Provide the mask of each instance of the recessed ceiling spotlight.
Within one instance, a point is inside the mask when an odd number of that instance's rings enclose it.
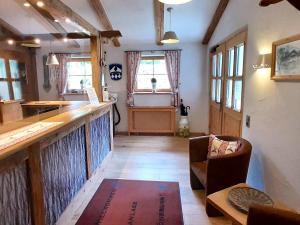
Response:
[[[13,45],[14,44],[14,40],[10,39],[7,41],[9,45]]]
[[[158,0],[161,2],[165,4],[184,4],[189,2],[193,0]]]
[[[68,23],[72,22],[71,21],[69,18],[65,18],[65,22]]]
[[[40,44],[41,40],[39,38],[35,38],[34,41],[36,44]]]
[[[43,7],[44,6],[44,2],[40,1],[36,1],[38,2],[36,3],[38,7]]]
[[[64,43],[65,42],[68,42],[68,38],[64,37],[66,38],[63,38]]]
[[[76,30],[73,32],[77,33],[80,31]]]
[[[30,7],[31,6],[30,3],[26,2],[23,4],[25,7]]]
[[[53,21],[58,23],[59,21],[60,20],[56,19]]]

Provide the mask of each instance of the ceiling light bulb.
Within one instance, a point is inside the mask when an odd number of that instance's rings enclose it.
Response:
[[[36,3],[38,7],[43,7],[44,5],[45,4],[41,1],[39,1]]]
[[[30,7],[30,4],[27,2],[26,1],[23,5],[26,7]]]
[[[65,21],[66,23],[70,23],[72,21],[68,18],[66,18]]]
[[[184,4],[189,2],[193,0],[158,0],[161,2],[165,4]]]
[[[9,45],[13,45],[14,44],[14,40],[10,39],[7,41]]]
[[[60,20],[56,19],[53,21],[58,23],[59,21]]]
[[[41,40],[37,38],[35,40],[34,38],[34,42],[37,44],[40,44]]]
[[[63,38],[64,43],[65,42],[68,42],[68,38]]]

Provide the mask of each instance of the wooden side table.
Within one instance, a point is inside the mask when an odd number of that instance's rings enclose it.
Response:
[[[228,194],[230,190],[236,187],[249,187],[247,184],[243,183],[231,187],[212,194],[207,197],[207,202],[213,206],[228,218],[231,220],[233,225],[246,225],[247,223],[247,215],[234,208],[228,200]],[[281,209],[292,211],[289,209],[284,205],[278,202],[274,201],[275,204],[274,207]]]

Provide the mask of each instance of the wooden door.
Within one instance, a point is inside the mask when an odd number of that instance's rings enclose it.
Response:
[[[223,109],[222,102],[223,98],[224,76],[224,61],[225,49],[225,45],[223,44],[218,47],[214,53],[211,53],[210,58],[211,60],[210,73],[210,116],[209,127],[210,133],[217,134],[221,134],[222,130],[222,113]]]
[[[211,53],[210,58],[211,63],[210,76],[210,114],[209,127],[210,133],[234,136],[241,136],[242,132],[243,105],[244,89],[244,67],[247,32],[242,32],[227,41],[219,46],[214,53]]]
[[[222,120],[222,135],[241,136],[242,132],[243,105],[244,95],[244,83],[245,71],[244,67],[245,63],[245,58],[246,42],[247,32],[244,32],[237,35],[231,39],[226,42],[226,56],[225,71],[224,94],[224,98]]]

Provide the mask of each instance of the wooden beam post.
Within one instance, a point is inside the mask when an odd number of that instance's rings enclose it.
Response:
[[[164,4],[157,0],[153,0],[154,2],[155,21],[156,37],[156,41],[157,45],[162,45],[164,44],[160,41],[163,39],[164,33]]]
[[[98,34],[98,36],[92,36],[90,39],[91,56],[92,68],[92,83],[95,90],[99,99],[99,101],[103,101],[102,90],[101,79],[102,81],[102,73],[100,64],[101,56],[101,38]]]
[[[21,32],[19,31],[14,27],[9,24],[5,21],[0,18],[0,36],[1,36],[0,40],[4,40],[8,38],[11,38],[17,41],[21,41],[23,38]]]
[[[28,165],[30,181],[32,205],[33,215],[33,220],[35,225],[45,225],[45,216],[44,199],[43,178],[41,168],[41,163],[40,152],[41,148],[39,143],[36,143],[29,147],[28,151],[29,153]]]
[[[217,8],[210,24],[207,30],[204,38],[202,42],[203,45],[207,45],[209,42],[220,20],[229,2],[229,0],[220,0],[219,4]]]
[[[89,0],[89,3],[90,5],[93,9],[99,21],[104,27],[107,30],[113,30],[112,24],[111,23],[103,6],[100,0]],[[113,38],[112,41],[115,47],[120,47],[120,43],[118,39],[119,38]]]

